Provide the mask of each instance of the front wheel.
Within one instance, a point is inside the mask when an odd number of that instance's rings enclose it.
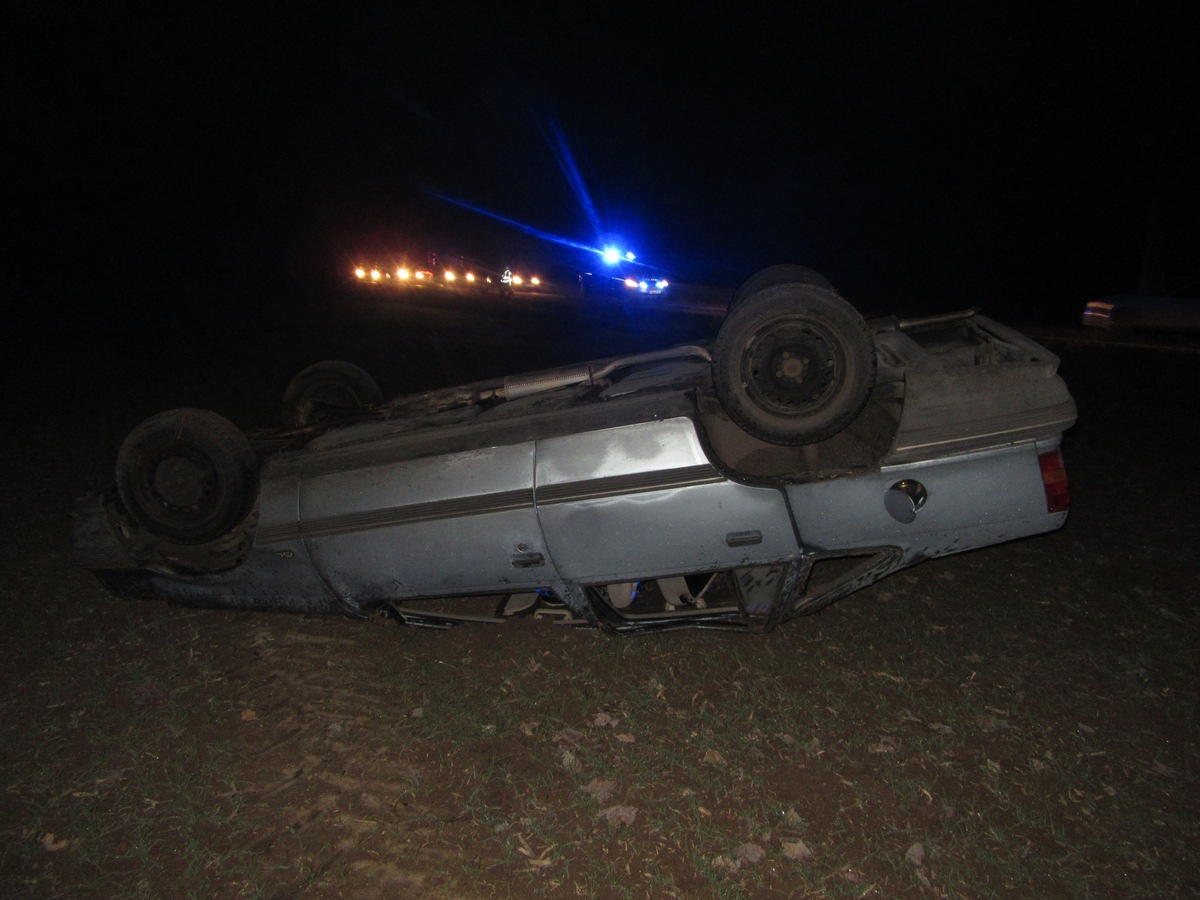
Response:
[[[253,504],[257,491],[257,460],[248,439],[233,423],[214,413],[197,409],[177,409],[153,416],[136,427],[123,442],[118,455],[116,472],[118,493],[124,506],[139,524],[158,537],[185,544],[200,544],[220,537],[244,519]]]
[[[715,389],[728,415],[747,432],[763,440],[782,445],[802,445],[826,439],[844,429],[862,409],[874,385],[876,366],[873,340],[864,320],[855,309],[834,291],[818,285],[788,283],[764,287],[740,300],[730,311],[714,344],[712,364]]]

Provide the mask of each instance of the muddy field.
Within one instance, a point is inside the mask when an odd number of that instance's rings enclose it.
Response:
[[[68,559],[70,501],[107,478],[120,440],[139,419],[169,406],[208,405],[247,425],[269,422],[288,376],[338,342],[377,367],[388,390],[412,389],[626,349],[615,344],[703,336],[713,322],[687,315],[635,329],[591,321],[587,341],[562,341],[563,321],[499,310],[489,319],[437,312],[385,329],[272,337],[249,325],[234,335],[164,331],[95,336],[76,329],[13,348],[15,399],[4,441],[0,658],[0,894],[7,897],[525,897],[1197,896],[1200,892],[1200,755],[1196,744],[1200,618],[1200,490],[1192,473],[1200,440],[1200,353],[1073,343],[1057,345],[1081,418],[1064,445],[1074,502],[1068,527],[1056,534],[927,563],[765,636],[702,632],[625,639],[529,619],[434,632],[378,621],[199,611],[115,600]]]

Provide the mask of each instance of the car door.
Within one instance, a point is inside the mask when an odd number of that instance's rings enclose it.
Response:
[[[537,447],[536,498],[539,518],[556,571],[565,579],[600,584],[694,572],[715,571],[756,562],[786,559],[799,551],[783,492],[779,488],[750,486],[730,480],[709,461],[690,418],[675,417],[540,440]]]
[[[416,459],[332,462],[322,459],[306,466],[299,498],[301,527],[316,568],[335,590],[358,602],[527,590],[551,583],[553,575],[533,506],[534,442],[511,445],[438,454]]]

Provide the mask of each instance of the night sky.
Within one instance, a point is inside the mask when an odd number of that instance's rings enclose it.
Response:
[[[321,13],[281,6],[233,13],[201,3],[176,11],[32,8],[14,19],[8,67],[11,221],[19,230],[6,292],[19,303],[104,313],[203,302],[216,317],[278,295],[311,296],[333,289],[355,259],[399,247],[437,245],[479,256],[524,256],[541,265],[580,266],[581,251],[530,235],[535,231],[593,247],[604,233],[621,237],[674,277],[731,285],[765,264],[797,261],[821,270],[853,301],[876,312],[982,305],[995,315],[1073,318],[1088,297],[1136,290],[1200,296],[1196,99],[1190,94],[1198,31],[1190,5],[883,3],[800,4],[786,17],[761,5],[539,5],[538,10],[455,0],[436,4],[343,4]],[[464,208],[480,208],[524,228]]]

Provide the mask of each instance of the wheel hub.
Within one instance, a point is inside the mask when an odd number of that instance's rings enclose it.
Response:
[[[210,474],[194,460],[186,457],[173,455],[162,459],[154,471],[154,490],[164,504],[175,509],[195,509],[210,490]]]
[[[770,333],[756,335],[746,356],[745,381],[747,387],[761,402],[781,413],[791,414],[809,411],[825,399],[836,373],[836,354],[826,338],[810,326],[776,326]]]
[[[784,350],[779,356],[776,362],[775,377],[780,381],[796,383],[802,382],[809,367],[807,359],[794,355],[790,350]]]

